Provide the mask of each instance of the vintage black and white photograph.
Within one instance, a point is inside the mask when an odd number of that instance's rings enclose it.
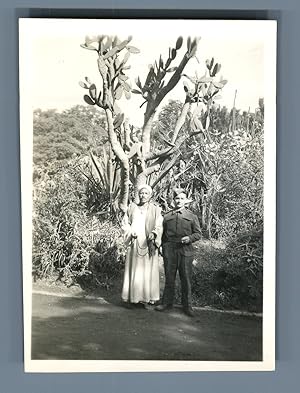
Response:
[[[25,371],[54,372],[273,370],[275,362],[275,238],[276,104],[276,22],[244,20],[34,19],[19,19],[20,127]]]

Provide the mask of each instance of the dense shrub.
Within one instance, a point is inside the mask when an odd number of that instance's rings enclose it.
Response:
[[[80,163],[72,161],[67,164],[60,165],[54,164],[46,170],[40,169],[36,171],[34,187],[33,238],[33,273],[36,278],[54,277],[65,282],[69,285],[79,281],[82,283],[93,282],[94,278],[97,282],[106,287],[112,284],[112,280],[121,274],[124,254],[120,240],[120,230],[118,225],[109,218],[107,212],[87,208],[91,202],[90,189],[87,185],[87,180],[82,176],[82,172],[78,170]]]
[[[263,231],[256,231],[254,232],[247,232],[240,234],[228,244],[226,248],[218,248],[214,246],[215,242],[199,243],[197,253],[192,283],[193,287],[194,303],[202,306],[211,305],[223,308],[232,308],[243,309],[251,311],[262,312],[263,280]]]

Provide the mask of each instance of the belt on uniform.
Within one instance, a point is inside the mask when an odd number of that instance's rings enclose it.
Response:
[[[172,243],[177,244],[184,245],[184,243],[182,243],[181,238],[179,239],[169,239],[164,242],[167,243]]]

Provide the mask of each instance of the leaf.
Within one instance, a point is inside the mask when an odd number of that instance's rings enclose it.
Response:
[[[135,81],[136,85],[141,89],[142,89],[142,85],[139,76]]]
[[[192,41],[191,46],[191,50],[193,50],[196,46],[197,48],[197,42],[198,42],[196,38]]]
[[[131,97],[131,93],[125,90],[125,96],[127,100],[128,98],[128,101]]]
[[[98,40],[97,36],[91,36],[93,37],[87,36],[85,38],[85,43],[86,45],[90,44],[94,42],[98,42]]]
[[[191,49],[191,37],[188,37],[187,42],[187,49],[189,53]]]
[[[190,90],[190,88],[188,84],[186,83],[188,82],[183,81],[184,88],[185,92],[189,92]]]
[[[105,186],[104,175],[103,170],[98,164],[95,157],[93,155],[91,151],[90,154],[92,161],[93,164],[97,174],[98,174],[98,178],[102,184],[104,186]]]
[[[113,48],[109,51],[103,56],[103,59],[106,59],[115,55],[119,50],[117,46]]]
[[[124,113],[119,114],[121,113],[119,113],[115,118],[113,124],[114,124],[114,128],[119,128],[123,122],[124,120]]]
[[[190,80],[194,85],[197,81],[195,77],[191,77],[185,74],[181,74]]]
[[[103,52],[103,48],[104,46],[103,41],[99,42],[99,50],[101,55],[102,55],[104,51]]]
[[[216,88],[221,89],[225,86],[221,83],[219,82],[213,82],[213,84]]]
[[[86,75],[85,80],[90,84],[92,84],[92,82]]]
[[[218,64],[218,67],[217,72],[220,72],[221,68],[221,64]]]
[[[167,72],[170,72],[168,73],[176,71],[178,67],[172,67],[167,70]]]
[[[193,57],[196,53],[197,49],[197,45],[193,46],[190,52],[190,57]]]
[[[112,46],[114,47],[120,44],[122,42],[120,40],[116,35],[113,40]]]
[[[129,51],[127,52],[126,53],[123,60],[123,64],[125,64],[128,60],[130,56],[130,52]]]
[[[210,123],[210,118],[211,117],[207,116],[205,126],[205,130],[208,130]]]
[[[123,74],[119,74],[118,78],[122,81],[125,81],[130,78],[128,76]]]
[[[201,77],[199,80],[200,83],[208,83],[212,81],[213,79],[210,77],[203,76],[205,77]]]
[[[159,63],[159,67],[162,68],[163,68],[163,61],[161,56],[160,54]]]
[[[214,58],[212,58],[210,62],[210,69],[211,69],[214,63]]]
[[[81,44],[80,46],[85,49],[87,49],[97,51],[97,49],[91,45]]]
[[[89,87],[89,92],[92,99],[95,100],[97,95],[97,91],[96,86],[97,85],[93,84]]]
[[[181,47],[183,43],[183,37],[181,36],[179,37],[177,38],[179,39],[177,39],[175,47],[176,47],[176,50],[179,50]]]
[[[95,101],[94,103],[89,95],[84,95],[84,100],[87,104],[91,105],[95,105]]]
[[[113,107],[115,113],[118,114],[116,113],[121,113],[121,109],[120,108],[115,101]]]
[[[197,117],[193,118],[193,119],[196,126],[196,129],[199,129],[203,131],[204,130],[201,120]]]
[[[118,57],[117,57],[114,62],[115,70],[118,70],[121,64],[121,63]],[[124,63],[124,60],[123,61]]]
[[[212,76],[215,76],[217,72],[218,68],[218,64],[217,62],[214,66],[212,73]]]
[[[131,90],[131,86],[126,82],[125,82],[122,84],[125,91],[130,92]]]
[[[140,53],[140,50],[137,48],[133,46],[127,46],[128,51],[131,53],[135,54]]]
[[[86,83],[85,83],[81,81],[80,80],[79,85],[83,88],[88,89],[89,88]]]
[[[123,91],[123,89],[120,85],[115,91],[115,99],[117,100],[121,99]]]
[[[229,82],[226,80],[222,80],[218,83],[220,83],[224,86]]]
[[[108,50],[108,49],[112,44],[112,38],[111,36],[107,36],[106,42],[103,46],[103,51]]]
[[[135,89],[133,89],[130,91],[134,94],[142,94],[142,92]]]
[[[171,59],[174,60],[176,56],[177,52],[176,53],[176,49],[172,48],[171,53]]]
[[[172,59],[170,58],[168,58],[167,62],[166,60],[165,68],[168,68],[171,63]]]
[[[125,48],[129,41],[128,40],[124,40],[124,41],[117,45],[119,51],[123,50]]]

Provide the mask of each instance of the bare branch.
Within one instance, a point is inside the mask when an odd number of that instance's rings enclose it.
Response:
[[[161,172],[159,176],[154,182],[152,185],[152,188],[154,188],[169,172],[172,167],[176,164],[177,160],[181,154],[182,153],[178,151],[172,158],[170,161],[167,165],[165,169]]]
[[[185,102],[180,115],[177,120],[172,138],[171,143],[175,143],[176,140],[179,132],[182,127],[184,123],[188,113],[191,107],[191,102]]]
[[[176,69],[166,86],[162,88],[153,98],[150,94],[147,100],[147,106],[144,117],[143,134],[144,152],[147,153],[150,151],[150,136],[153,118],[157,108],[166,95],[176,86],[179,81],[181,77],[182,72],[187,64],[191,57],[189,49],[184,55],[179,65]],[[195,48],[198,46],[195,40]]]
[[[174,146],[170,147],[168,147],[160,151],[148,152],[145,157],[145,162],[147,162],[149,161],[157,158],[166,156],[167,157],[169,156],[171,151],[173,150]]]

